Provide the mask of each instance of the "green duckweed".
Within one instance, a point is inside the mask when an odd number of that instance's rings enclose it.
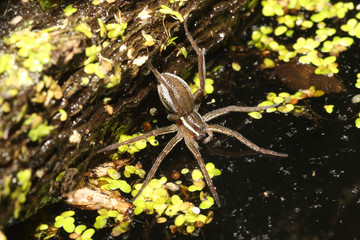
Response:
[[[86,230],[87,226],[85,225],[79,225],[75,227],[74,232],[80,234],[84,232]]]
[[[325,105],[324,108],[326,112],[330,114],[331,113],[333,112],[334,106],[335,105]]]
[[[71,216],[75,215],[75,212],[73,211],[68,211],[64,212],[55,218],[55,221],[54,226],[58,228],[62,227],[66,232],[70,233],[74,232],[75,228],[75,223],[74,225],[75,219]]]
[[[359,112],[359,117],[357,118],[356,118],[355,122],[355,126],[358,128],[360,128],[360,113]]]
[[[214,89],[213,85],[214,83],[213,79],[207,78],[205,80],[205,87],[204,91],[206,95],[211,94],[213,93]],[[200,74],[196,73],[193,79],[194,84],[190,84],[190,87],[193,93],[197,91],[197,90],[200,86],[200,82],[199,75]]]
[[[356,88],[360,88],[360,73],[358,73],[357,76],[357,78],[355,86]]]

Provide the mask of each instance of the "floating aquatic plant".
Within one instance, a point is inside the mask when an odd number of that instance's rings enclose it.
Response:
[[[215,82],[212,79],[208,78],[205,79],[205,84],[204,91],[206,95],[208,94],[212,94],[214,90],[213,83]],[[196,73],[193,79],[194,84],[190,84],[191,91],[194,93],[200,86],[199,74],[197,73]]]
[[[94,220],[93,228],[87,229],[86,225],[76,225],[75,211],[67,211],[62,213],[56,217],[54,225],[43,224],[38,227],[35,235],[50,238],[58,234],[62,227],[68,234],[71,239],[90,239],[97,229],[101,229],[111,227],[111,235],[115,237],[129,230],[132,217],[127,213],[131,204],[124,202],[128,205],[124,208],[114,209],[113,202],[108,202],[109,206],[97,203],[104,195],[112,196],[112,200],[120,199],[119,194],[130,197],[127,193],[131,192],[131,196],[135,196],[142,184],[138,183],[132,186],[131,182],[135,179],[144,177],[146,173],[141,167],[141,165],[129,165],[126,160],[119,165],[120,161],[115,160],[90,171],[88,181],[91,185],[91,191],[80,191],[76,196],[69,193],[67,203],[86,209],[98,209],[98,215]],[[208,211],[214,204],[214,199],[202,190],[206,186],[204,185],[193,193],[189,190],[192,185],[187,187],[179,180],[174,183],[169,181],[165,176],[159,179],[152,179],[138,198],[133,202],[134,206],[133,212],[135,216],[143,213],[147,214],[154,215],[157,223],[163,223],[171,220],[170,227],[172,233],[192,234],[198,229],[211,222],[213,215],[213,211]],[[190,171],[188,168],[181,171],[183,175],[190,174],[192,177],[193,185],[203,181],[203,176],[200,170],[196,169]],[[221,171],[215,167],[214,163],[207,163],[206,168],[211,178],[220,175]],[[173,185],[178,187],[169,187]],[[91,200],[97,201],[92,203]],[[123,184],[126,189],[121,186]]]
[[[337,31],[335,28],[327,27],[323,20],[337,17],[343,19],[348,11],[354,9],[353,3],[345,3],[339,2],[333,5],[328,1],[312,1],[314,0],[296,2],[288,0],[282,1],[265,0],[261,2],[263,9],[263,15],[267,17],[276,17],[277,25],[274,30],[271,26],[261,26],[259,30],[255,30],[252,34],[252,39],[249,44],[263,50],[269,49],[278,53],[278,59],[287,62],[299,54],[301,63],[311,63],[317,66],[315,73],[319,74],[330,75],[338,72],[337,65],[334,58],[323,58],[319,56],[320,51],[327,53],[333,56],[337,56],[341,51],[345,51],[352,43],[351,38],[347,37],[341,41],[337,35],[330,41],[329,37],[335,35]],[[293,45],[294,52],[276,41],[275,37],[285,34],[289,37],[294,33],[292,29],[299,28],[299,31],[313,27],[315,22],[317,27],[316,36],[310,36],[306,38],[302,37],[298,38]],[[357,22],[357,18],[349,19],[347,24],[341,26],[341,30],[349,32],[349,36],[355,36],[357,30],[360,26]],[[311,15],[297,11],[295,15],[286,14],[284,10],[294,9],[298,10],[305,9],[310,12],[315,12]],[[270,37],[273,33],[274,37]],[[321,42],[324,45],[321,47]]]

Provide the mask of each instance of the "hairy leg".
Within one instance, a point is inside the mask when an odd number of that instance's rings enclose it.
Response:
[[[133,199],[132,201],[134,201],[141,193],[153,177],[156,171],[163,160],[164,158],[178,142],[182,140],[183,136],[182,132],[179,131],[168,143],[159,155],[153,165],[145,179],[141,187],[136,195]]]
[[[127,140],[123,142],[113,144],[101,149],[96,152],[99,153],[115,149],[121,146],[125,145],[145,139],[149,137],[154,136],[162,135],[174,132],[178,130],[178,127],[174,124],[169,126],[153,130],[137,137]]]
[[[198,144],[194,139],[193,137],[189,135],[185,135],[185,141],[186,145],[188,148],[192,153],[196,159],[205,178],[205,180],[212,194],[217,205],[220,207],[221,205],[219,197],[216,191],[211,179],[205,166],[204,160],[203,160],[198,148]]]
[[[198,56],[198,68],[200,84],[199,89],[193,94],[194,98],[194,101],[195,105],[201,104],[200,103],[204,95],[205,81],[205,73],[206,69],[205,60],[204,54],[205,56],[205,49],[200,49],[190,34],[185,20],[184,22],[184,26],[186,35],[193,48],[196,52]]]
[[[234,137],[247,146],[255,151],[270,155],[282,157],[287,157],[288,155],[284,153],[280,153],[267,149],[262,148],[253,143],[244,137],[239,133],[237,132],[222,126],[216,125],[208,125],[207,128],[207,130],[224,134]]]
[[[230,106],[212,111],[208,113],[203,116],[204,121],[206,122],[210,120],[219,116],[221,116],[231,112],[248,112],[259,111],[278,106],[278,104],[274,104],[269,106],[253,107],[249,107],[235,106]]]

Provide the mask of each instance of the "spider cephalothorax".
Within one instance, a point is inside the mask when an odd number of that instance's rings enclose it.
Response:
[[[114,144],[97,151],[102,152],[110,150],[153,136],[161,135],[176,132],[177,133],[167,144],[157,158],[134,199],[138,197],[154,175],[160,164],[164,158],[175,145],[183,139],[187,147],[198,161],[198,163],[217,205],[220,206],[220,200],[209,175],[205,167],[205,164],[199,151],[198,141],[206,143],[211,140],[214,132],[222,133],[234,137],[249,147],[258,152],[276,156],[285,157],[288,155],[259,147],[242,136],[240,133],[219,125],[207,124],[207,122],[219,116],[232,112],[248,112],[264,110],[275,105],[260,107],[250,107],[230,106],[212,111],[202,116],[198,112],[198,108],[204,94],[205,76],[205,57],[204,59],[205,50],[199,48],[189,33],[186,23],[184,23],[185,32],[187,37],[198,56],[198,67],[200,83],[199,89],[192,95],[189,85],[183,79],[171,73],[159,73],[157,69],[149,62],[146,63],[158,80],[158,90],[161,101],[165,107],[169,112],[168,119],[176,123],[169,126],[156,129],[139,136],[120,143]]]

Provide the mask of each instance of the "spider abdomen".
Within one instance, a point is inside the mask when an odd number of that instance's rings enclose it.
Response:
[[[158,92],[163,105],[171,112],[179,115],[184,116],[189,114],[193,112],[194,106],[194,102],[192,93],[190,88],[186,82],[181,78],[173,74],[169,73],[161,73],[161,77],[165,80],[158,84]]]

